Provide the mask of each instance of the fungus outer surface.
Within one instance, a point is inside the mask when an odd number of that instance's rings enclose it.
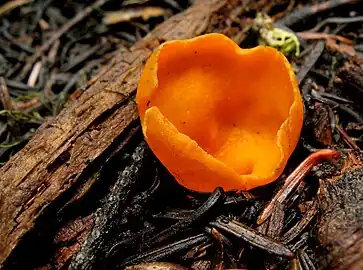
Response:
[[[297,82],[292,68],[286,58],[274,48],[261,46],[250,49],[242,49],[230,39],[221,34],[208,34],[187,40],[178,40],[166,42],[156,49],[146,63],[140,79],[136,98],[145,139],[154,153],[180,184],[189,189],[202,192],[212,192],[218,185],[227,190],[247,190],[270,183],[279,177],[298,141],[303,121],[303,105]]]

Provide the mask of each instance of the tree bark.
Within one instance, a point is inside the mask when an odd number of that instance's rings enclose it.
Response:
[[[363,207],[362,203],[363,197],[362,191],[363,187],[363,155],[358,151],[349,154],[341,170],[339,175],[321,182],[319,193],[319,221],[316,226],[317,230],[317,239],[324,248],[320,250],[321,256],[318,261],[321,269],[337,269],[341,270],[345,269],[354,270],[362,269],[363,265],[363,256],[362,252],[363,246],[363,234],[362,230],[363,222]]]
[[[1,266],[18,244],[22,237],[33,228],[36,221],[51,205],[79,181],[81,174],[91,166],[95,166],[94,162],[109,149],[110,145],[138,118],[137,108],[134,99],[138,81],[144,63],[151,53],[153,49],[165,41],[176,39],[187,39],[204,33],[228,28],[225,22],[232,13],[233,9],[238,5],[238,1],[218,0],[199,0],[191,8],[171,18],[160,25],[126,52],[118,55],[113,59],[112,63],[90,82],[87,90],[72,104],[49,122],[42,125],[28,144],[0,169],[0,264]]]

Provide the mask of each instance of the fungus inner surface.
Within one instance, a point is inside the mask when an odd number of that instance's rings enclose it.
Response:
[[[184,42],[169,44],[162,49],[159,56],[157,73],[158,81],[158,86],[152,94],[150,107],[157,106],[161,112],[179,131],[197,142],[201,148],[233,169],[239,174],[269,175],[281,161],[281,153],[277,143],[277,133],[283,122],[288,118],[293,99],[292,83],[283,59],[273,50],[265,48],[246,50],[240,50],[236,45],[225,39],[215,39],[213,41],[192,43]]]

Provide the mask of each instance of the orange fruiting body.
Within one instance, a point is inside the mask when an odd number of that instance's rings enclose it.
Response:
[[[189,189],[201,192],[211,192],[218,186],[228,190],[247,190],[270,183],[279,177],[298,141],[303,121],[303,104],[294,73],[287,59],[274,48],[260,46],[250,49],[242,49],[230,39],[221,34],[207,34],[188,40],[177,40],[164,43],[156,49],[146,63],[140,79],[136,98],[145,139],[154,153],[180,184]]]

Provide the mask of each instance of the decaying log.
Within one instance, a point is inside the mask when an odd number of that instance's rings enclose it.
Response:
[[[357,270],[363,268],[363,202],[363,181],[363,156],[359,154],[350,154],[344,164],[340,174],[327,181],[321,181],[319,198],[320,204],[320,220],[317,226],[317,236],[319,241],[325,250],[321,256],[320,262],[323,269],[344,269]]]
[[[111,64],[89,83],[89,87],[72,105],[65,109],[56,117],[48,123],[44,123],[31,140],[22,150],[12,157],[10,161],[0,169],[0,265],[2,265],[24,236],[28,232],[33,228],[36,221],[55,201],[66,193],[69,189],[80,181],[80,175],[92,166],[102,155],[121,135],[126,128],[136,121],[138,116],[134,97],[140,73],[144,63],[154,48],[165,41],[175,39],[186,39],[210,31],[227,30],[225,22],[235,6],[240,5],[239,1],[215,0],[199,0],[191,8],[171,18],[159,26],[125,53],[117,55]],[[92,181],[85,185],[90,186]]]

